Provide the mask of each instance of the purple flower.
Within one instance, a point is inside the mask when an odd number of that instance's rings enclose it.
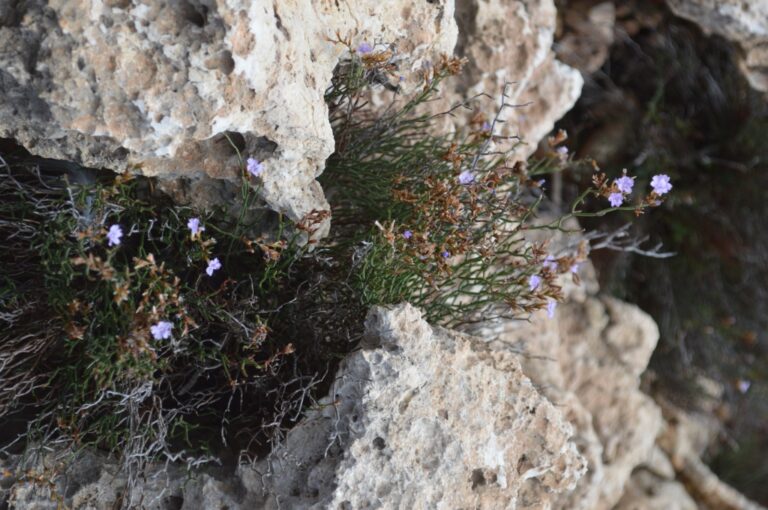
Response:
[[[247,171],[255,177],[259,177],[263,173],[264,169],[263,163],[253,158],[247,158]]]
[[[475,178],[474,174],[473,174],[468,170],[463,170],[458,177],[458,179],[459,183],[463,185],[467,185],[473,182]]]
[[[570,268],[570,272],[574,274],[578,273],[580,265],[580,263],[573,263]]]
[[[403,232],[403,236],[405,239],[409,239],[413,236],[413,232],[410,230],[406,230]]]
[[[564,158],[568,156],[569,151],[567,147],[565,146],[561,146],[556,149],[557,154],[562,157]]]
[[[357,48],[357,52],[360,54],[365,54],[369,53],[373,51],[373,47],[368,43],[366,42],[362,42]]]
[[[634,179],[625,175],[614,181],[617,187],[620,192],[626,194],[631,194],[634,183]]]
[[[547,306],[547,315],[550,319],[554,317],[555,312],[557,305],[557,301],[554,301],[556,300],[550,298],[548,301]]]
[[[222,267],[222,266],[218,258],[213,258],[215,259],[210,260],[206,269],[206,273],[210,276],[212,276],[214,272]]]
[[[747,380],[742,379],[738,379],[737,386],[739,390],[742,394],[744,394],[748,391],[751,386],[751,382]]]
[[[446,250],[441,253],[442,257],[448,259],[451,255],[449,251]]]
[[[663,195],[669,192],[672,188],[669,176],[665,174],[654,175],[651,181],[651,185],[655,194],[659,195]]]
[[[556,259],[551,255],[548,255],[544,260],[542,264],[543,267],[548,270],[553,272],[557,271],[558,267],[558,263]]]
[[[108,246],[118,246],[121,242],[121,237],[123,236],[123,232],[121,228],[118,224],[113,224],[115,225],[111,225],[107,234],[108,242]]]
[[[482,125],[482,131],[487,132],[491,131],[491,125],[488,121],[484,121]]]
[[[609,203],[613,207],[618,207],[622,204],[624,199],[622,193],[611,193],[608,198]]]
[[[541,277],[537,275],[531,275],[529,279],[529,287],[530,291],[534,291],[535,290],[540,286],[541,282]]]
[[[159,321],[156,325],[151,326],[150,330],[152,335],[155,340],[163,340],[167,339],[171,337],[171,331],[173,327],[173,323],[166,321]]]
[[[187,225],[190,231],[192,236],[197,236],[200,232],[205,231],[205,227],[200,225],[200,218],[189,218]]]

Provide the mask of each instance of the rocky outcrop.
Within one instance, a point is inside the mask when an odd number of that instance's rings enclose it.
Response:
[[[498,125],[495,134],[506,136],[520,136],[524,143],[516,148],[518,159],[524,159],[534,152],[539,141],[553,129],[554,123],[573,107],[582,92],[583,80],[579,72],[556,59],[552,48],[557,21],[557,12],[553,0],[456,0],[456,15],[459,26],[459,38],[455,53],[468,59],[467,67],[455,84],[449,87],[440,106],[445,111],[447,104],[454,104],[474,95],[484,93],[491,95],[495,101],[491,104],[482,104],[481,108],[492,116],[506,84],[506,103],[518,106],[501,111],[500,119],[504,123]],[[459,115],[452,118],[458,126],[466,125],[467,119]]]
[[[271,465],[281,464],[265,481],[270,500],[279,500],[293,509],[322,504],[321,508],[371,508],[380,505],[387,508],[519,508],[518,493],[525,483],[545,495],[570,491],[587,468],[571,439],[572,429],[560,412],[538,392],[523,372],[514,353],[493,348],[476,338],[429,326],[414,307],[404,305],[388,310],[376,307],[368,316],[366,346],[345,361],[337,377],[337,383],[323,411],[309,417],[298,429],[290,433],[284,446],[272,456]]]
[[[269,205],[297,220],[313,210],[327,209],[327,204],[316,178],[335,146],[323,96],[337,62],[347,48],[332,41],[338,35],[356,45],[363,42],[392,44],[400,54],[403,73],[421,66],[423,59],[453,52],[457,35],[452,2],[308,1],[286,3],[237,0],[77,0],[33,0],[4,2],[0,9],[0,137],[14,138],[35,155],[73,161],[84,165],[172,178],[185,177],[204,184],[199,193],[210,193],[210,179],[240,182],[237,148],[243,156],[252,156],[265,162],[261,192]]]
[[[414,307],[403,305],[390,309],[374,308],[368,316],[366,344],[343,362],[331,392],[290,434],[278,450],[255,466],[241,467],[236,475],[224,480],[203,473],[186,482],[177,469],[147,479],[172,481],[163,492],[153,482],[143,484],[129,494],[132,502],[151,508],[169,508],[183,498],[183,509],[202,509],[225,503],[231,508],[410,508],[417,509],[490,508],[526,508],[518,499],[523,487],[545,499],[572,490],[587,468],[572,439],[573,428],[562,413],[538,391],[523,372],[517,355],[467,335],[429,326]],[[13,489],[12,500],[21,505],[56,504],[50,493],[61,494],[76,508],[109,508],[126,483],[107,465],[100,468],[91,459],[78,464],[91,467],[89,479],[68,488],[62,478],[54,488],[36,485],[34,478],[20,480]]]
[[[655,323],[636,307],[611,298],[597,296],[589,266],[584,267],[584,287],[566,286],[568,300],[551,320],[539,315],[530,322],[506,321],[473,328],[478,337],[430,326],[411,305],[373,309],[368,316],[366,337],[360,350],[344,359],[329,395],[317,403],[269,458],[228,471],[223,469],[187,472],[180,466],[162,466],[127,489],[125,477],[114,464],[86,453],[73,458],[47,453],[30,464],[30,460],[0,460],[0,470],[7,470],[1,486],[19,508],[56,508],[59,503],[77,509],[111,509],[119,498],[133,508],[197,510],[225,505],[230,509],[461,508],[498,509],[617,509],[621,510],[718,508],[761,509],[716,478],[699,459],[715,430],[712,420],[683,413],[667,402],[656,403],[639,390],[639,380],[659,335]]]
[[[557,18],[553,0],[458,0],[454,17],[454,1],[425,2],[360,0],[355,2],[307,1],[290,4],[228,0],[139,1],[135,0],[34,0],[2,4],[0,23],[0,137],[14,138],[35,155],[72,161],[88,166],[160,176],[178,200],[192,200],[200,204],[232,202],[234,194],[222,182],[241,183],[239,155],[255,157],[266,164],[258,186],[267,204],[297,221],[311,211],[329,208],[316,179],[335,145],[323,97],[337,62],[348,49],[332,39],[348,37],[353,47],[363,41],[394,49],[405,89],[419,81],[414,71],[443,54],[452,54],[457,43],[457,17],[462,29],[457,50],[471,62],[463,78],[445,98],[449,104],[481,91],[498,97],[505,82],[510,82],[508,102],[529,105],[506,112],[502,134],[519,134],[528,142],[519,155],[523,159],[579,97],[582,81],[579,73],[556,60],[551,48]],[[167,184],[179,177],[190,179],[184,186]],[[327,221],[317,234],[327,232]]]
[[[667,4],[675,14],[698,24],[705,32],[717,34],[739,45],[743,51],[741,68],[753,88],[768,93],[768,0],[667,0]]]
[[[654,447],[656,437],[662,426],[661,412],[651,399],[639,390],[640,375],[645,369],[658,339],[658,330],[652,319],[636,307],[611,298],[600,297],[571,286],[569,301],[558,309],[555,321],[541,316],[529,324],[504,322],[493,327],[483,326],[482,337],[492,338],[523,354],[523,369],[550,400],[564,412],[576,430],[574,440],[588,462],[588,471],[573,491],[561,495],[553,504],[555,508],[595,510],[612,508],[619,500],[635,467],[644,461]],[[541,503],[528,497],[533,509]]]

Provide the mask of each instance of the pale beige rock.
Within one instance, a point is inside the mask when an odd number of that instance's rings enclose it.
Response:
[[[405,304],[391,309],[373,308],[367,322],[368,345],[345,360],[331,394],[336,404],[308,417],[298,430],[289,435],[283,450],[274,455],[271,464],[279,464],[280,478],[288,464],[301,475],[302,482],[266,479],[266,493],[295,509],[309,503],[325,508],[392,508],[429,509],[480,508],[518,508],[518,492],[524,482],[535,486],[540,492],[555,494],[571,490],[585,471],[585,463],[570,440],[572,429],[559,411],[543,398],[523,374],[516,356],[504,349],[496,349],[478,339],[427,325],[414,307]],[[344,452],[329,476],[329,457],[308,459],[306,451],[322,454],[332,447],[326,438],[334,439]]]
[[[524,490],[528,508],[553,508],[594,510],[612,508],[620,499],[633,470],[647,459],[654,448],[656,437],[662,426],[661,412],[651,399],[639,390],[639,376],[645,369],[658,339],[658,329],[650,317],[634,306],[608,297],[599,298],[590,293],[580,293],[571,289],[569,301],[559,306],[554,319],[547,319],[543,312],[530,323],[510,322],[483,326],[478,334],[522,353],[523,369],[546,396],[563,411],[576,430],[574,440],[583,456],[588,460],[588,471],[573,491],[554,498],[530,488]],[[583,270],[585,277],[590,274],[588,263]],[[587,285],[594,293],[595,285]]]
[[[768,93],[768,0],[667,0],[667,4],[675,14],[699,24],[705,32],[717,34],[738,44],[743,49],[743,57],[741,61],[741,68],[753,88]]]
[[[541,139],[553,129],[554,123],[573,107],[581,92],[583,80],[578,71],[556,60],[552,48],[557,16],[554,0],[456,0],[456,13],[459,30],[459,39],[456,49],[457,54],[468,59],[467,67],[460,76],[444,87],[443,101],[433,104],[434,111],[445,111],[448,107],[476,94],[485,93],[494,97],[496,102],[482,101],[477,104],[490,118],[494,115],[505,84],[508,84],[506,102],[519,107],[505,109],[499,119],[505,122],[497,126],[495,135],[520,136],[524,143],[516,148],[516,159],[524,159],[533,153]],[[451,127],[460,128],[465,126],[469,117],[458,113],[449,119]]]
[[[607,59],[610,47],[614,42],[615,7],[612,2],[596,2],[588,1],[569,4],[564,13],[564,20],[565,32],[555,44],[555,49],[558,59],[588,75],[598,70]]]
[[[624,495],[613,510],[698,510],[699,507],[686,491],[684,486],[678,482],[656,476],[646,471],[642,470],[632,475],[626,486]]]
[[[659,402],[666,418],[665,425],[658,441],[660,448],[667,454],[679,480],[685,484],[691,494],[703,507],[721,510],[766,510],[764,507],[750,500],[723,481],[702,461],[701,456],[704,451],[716,437],[720,429],[720,424],[711,412],[686,412],[660,397]],[[711,397],[715,390],[702,402],[704,410],[711,401]]]
[[[178,177],[223,179],[239,185],[241,178],[237,155],[224,135],[229,134],[243,154],[265,161],[262,194],[268,205],[296,220],[315,210],[329,208],[316,178],[335,145],[323,96],[344,47],[329,40],[337,35],[361,42],[392,44],[399,51],[403,73],[420,67],[424,59],[452,53],[457,35],[452,2],[426,2],[362,0],[343,2],[304,0],[277,2],[262,0],[195,0],[166,2],[161,0],[32,0],[13,3],[0,14],[0,50],[0,137],[13,137],[34,154],[73,161],[89,166],[161,176],[166,179]]]

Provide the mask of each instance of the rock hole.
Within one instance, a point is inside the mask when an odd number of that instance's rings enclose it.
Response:
[[[486,485],[486,480],[482,469],[478,468],[472,471],[471,479],[472,485],[472,490],[475,490],[477,487]]]
[[[232,56],[231,52],[227,50],[223,50],[219,56],[220,60],[219,68],[223,73],[227,75],[231,74],[235,67],[235,63]]]
[[[205,5],[194,5],[188,2],[184,2],[181,6],[181,13],[186,20],[198,27],[202,28],[206,24],[208,9]]]
[[[181,510],[183,506],[184,501],[183,497],[176,495],[172,495],[174,496],[169,496],[166,500],[166,505],[169,510]]]
[[[235,149],[242,154],[246,147],[246,142],[245,138],[241,133],[237,132],[229,131],[220,134],[216,141],[225,144],[229,147],[234,151]]]
[[[380,437],[376,437],[373,441],[373,447],[379,450],[383,450],[386,446],[386,443],[384,439]]]

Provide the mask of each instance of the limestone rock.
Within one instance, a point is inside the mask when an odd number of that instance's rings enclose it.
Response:
[[[686,491],[682,484],[673,480],[660,478],[646,471],[642,470],[632,476],[625,488],[625,492],[618,504],[614,508],[614,510],[655,510],[659,509],[672,510],[697,510],[699,507]]]
[[[524,159],[534,152],[539,141],[554,128],[554,123],[573,107],[582,92],[583,80],[578,71],[556,60],[552,47],[557,19],[557,12],[553,0],[456,0],[456,15],[459,28],[459,38],[455,53],[468,59],[468,64],[460,77],[445,87],[444,100],[434,105],[435,110],[444,111],[451,105],[480,93],[489,94],[497,100],[492,104],[482,103],[483,112],[493,116],[505,84],[508,84],[506,102],[518,106],[506,109],[499,118],[505,123],[498,125],[495,135],[520,136],[525,143],[516,149],[517,158]],[[457,126],[464,126],[468,119],[459,114],[449,120]]]
[[[313,211],[329,208],[316,178],[335,145],[323,96],[344,46],[329,41],[338,34],[358,44],[363,41],[393,44],[403,56],[403,71],[419,67],[425,58],[453,51],[457,35],[452,2],[382,2],[377,0],[276,2],[243,0],[30,0],[22,2],[0,2],[0,135],[16,139],[33,154],[122,171],[131,171],[168,178],[186,177],[196,182],[206,178],[240,183],[238,157],[227,136],[242,154],[265,161],[262,194],[268,205],[296,220]]]
[[[283,449],[273,456],[271,463],[293,464],[295,475],[290,485],[284,479],[266,478],[267,494],[294,509],[313,504],[320,508],[412,508],[416,509],[491,508],[517,508],[518,491],[525,481],[547,494],[571,490],[584,472],[586,464],[570,440],[572,429],[559,411],[537,392],[511,352],[491,348],[486,343],[461,334],[429,326],[411,305],[401,305],[393,309],[373,308],[367,321],[368,345],[344,361],[330,399],[321,413],[309,417],[299,429],[290,433]],[[339,449],[335,467],[330,470],[334,449],[326,438],[330,437]]]
[[[524,492],[529,508],[539,508],[546,504],[553,508],[594,510],[612,508],[620,499],[634,469],[649,457],[662,426],[661,412],[651,399],[639,390],[639,376],[645,369],[658,339],[658,328],[650,317],[634,306],[611,298],[572,292],[570,301],[558,307],[555,319],[548,320],[544,315],[537,317],[530,323],[509,322],[483,326],[484,331],[476,331],[479,336],[491,338],[523,354],[523,369],[548,398],[561,408],[576,430],[574,438],[581,454],[588,460],[588,471],[573,491],[552,498],[528,487]]]
[[[563,13],[564,32],[555,45],[555,50],[559,59],[568,65],[580,70],[584,75],[588,75],[598,70],[608,58],[609,50],[614,40],[614,27],[616,15],[616,8],[612,2],[596,2],[592,0],[570,3]]]
[[[741,68],[753,88],[768,93],[768,0],[667,0],[667,4],[676,15],[692,21],[700,25],[705,32],[717,34],[738,44],[743,49],[743,57],[741,61]]]

